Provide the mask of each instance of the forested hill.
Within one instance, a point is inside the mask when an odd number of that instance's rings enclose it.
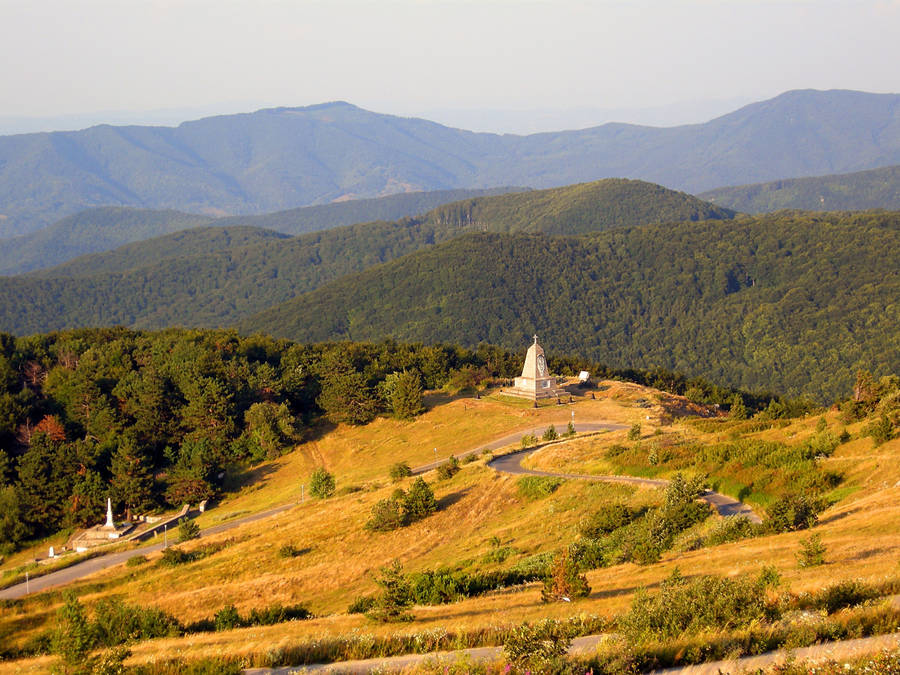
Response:
[[[536,330],[549,352],[573,353],[615,366],[668,367],[748,389],[770,388],[827,401],[847,391],[858,367],[882,374],[900,371],[900,349],[895,328],[900,324],[900,268],[892,263],[900,252],[900,214],[785,214],[696,223],[678,227],[650,226],[612,230],[581,238],[518,234],[472,234],[333,283],[241,322],[239,328],[304,341],[395,338],[403,340],[447,341],[470,345],[485,341],[514,348],[526,343]]]
[[[131,242],[156,237],[190,228],[206,225],[215,220],[208,217],[168,210],[156,210],[119,207],[104,207],[91,209],[69,216],[52,225],[27,235],[0,241],[0,275],[13,275],[44,267],[48,267],[79,256],[99,251],[110,250]]]
[[[725,207],[748,213],[759,213],[787,209],[814,210],[868,210],[873,209],[900,210],[900,166],[891,166],[854,173],[782,180],[765,183],[721,188],[699,194],[701,198]]]
[[[214,228],[187,231],[176,236],[130,245],[117,251],[75,260],[35,276],[0,279],[0,329],[20,334],[86,326],[118,324],[141,327],[180,325],[211,327],[230,324],[335,279],[396,258],[474,230],[506,231],[535,226],[556,232],[579,231],[658,220],[688,220],[700,214],[706,217],[728,216],[731,212],[707,205],[693,197],[639,181],[609,180],[558,189],[480,198],[437,210],[420,218],[362,224],[316,232],[289,239],[269,239],[250,246],[226,247],[211,253],[202,252],[226,238]],[[480,213],[478,222],[448,218],[448,214]],[[254,237],[271,237],[260,230],[252,230]]]
[[[259,213],[351,198],[373,197],[409,191],[516,185],[544,188],[615,176],[630,176],[693,192],[731,185],[822,173],[854,171],[900,164],[900,95],[843,91],[791,91],[702,124],[665,128],[610,124],[582,130],[518,136],[467,132],[426,121],[373,113],[346,103],[264,110],[249,114],[214,117],[183,124],[176,128],[103,125],[80,131],[0,136],[0,235],[24,234],[91,206],[112,205],[170,208],[213,215]]]
[[[55,266],[80,256],[108,251],[132,242],[141,241],[192,228],[210,226],[224,228],[245,227],[262,228],[293,235],[363,222],[379,220],[395,220],[424,213],[440,205],[456,200],[522,191],[526,188],[503,187],[483,190],[451,190],[400,194],[377,199],[353,200],[313,207],[305,207],[261,215],[216,218],[167,210],[140,209],[124,207],[105,207],[90,209],[68,217],[36,232],[0,242],[0,275],[13,275]],[[144,264],[157,258],[147,257]]]

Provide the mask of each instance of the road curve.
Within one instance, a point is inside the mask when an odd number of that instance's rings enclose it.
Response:
[[[598,475],[549,472],[529,469],[521,465],[523,460],[541,449],[541,447],[536,447],[497,457],[488,462],[488,466],[500,472],[521,475],[530,475],[580,480],[626,483],[636,485],[652,487],[665,487],[670,482],[662,479],[652,479],[621,475]],[[762,519],[747,505],[736,499],[708,489],[700,498],[714,507],[721,516],[743,516],[755,523],[761,523]],[[619,428],[625,428],[620,425],[607,425]],[[578,425],[580,430],[589,425]]]

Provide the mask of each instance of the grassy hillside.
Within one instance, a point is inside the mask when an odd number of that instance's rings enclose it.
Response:
[[[769,387],[826,401],[848,390],[853,369],[868,368],[884,373],[900,370],[900,352],[895,327],[900,319],[900,270],[886,263],[900,251],[900,214],[783,214],[697,223],[676,227],[657,225],[607,231],[579,239],[526,235],[474,234],[341,280],[240,322],[242,331],[261,331],[298,340],[375,339],[390,337],[406,340],[447,341],[471,345],[486,341],[514,348],[536,331],[552,348],[616,366],[664,366],[749,389]]]
[[[173,567],[163,565],[157,552],[142,564],[114,568],[70,585],[90,611],[113,596],[127,597],[129,603],[164,610],[185,624],[209,618],[232,603],[242,616],[274,604],[304,604],[315,615],[309,619],[248,628],[196,631],[185,636],[132,641],[130,665],[147,664],[177,655],[181,659],[223,658],[251,666],[297,665],[338,657],[351,658],[500,643],[514,626],[550,617],[573,622],[577,631],[619,631],[641,588],[655,596],[676,568],[690,580],[707,574],[734,579],[755,578],[764,568],[779,584],[763,591],[777,614],[747,627],[730,617],[723,598],[718,628],[685,630],[660,640],[621,637],[599,647],[596,658],[636,659],[636,673],[658,666],[711,659],[723,648],[731,655],[783,645],[798,647],[817,640],[895,630],[897,615],[882,598],[897,591],[900,511],[895,484],[900,478],[900,439],[876,446],[864,433],[866,419],[846,425],[836,411],[812,418],[737,424],[726,420],[679,420],[663,427],[644,418],[679,402],[654,390],[604,381],[595,400],[580,398],[560,415],[554,406],[534,410],[493,395],[477,400],[435,396],[425,414],[412,423],[382,418],[364,427],[338,426],[301,445],[294,452],[245,475],[244,489],[228,496],[198,519],[204,528],[265,507],[298,499],[298,485],[316,466],[325,466],[337,476],[337,495],[324,500],[307,500],[276,516],[179,546],[184,551],[204,554],[202,558]],[[787,451],[802,449],[815,435],[848,433],[828,455],[806,461],[810,475],[837,474],[840,487],[827,495],[827,506],[813,529],[714,540],[727,524],[712,516],[682,532],[660,560],[641,564],[609,560],[585,572],[591,593],[568,602],[541,603],[540,582],[504,588],[445,604],[420,603],[410,607],[410,622],[380,623],[346,610],[356,599],[379,592],[374,580],[380,567],[398,559],[405,573],[451,572],[462,576],[526,568],[577,542],[584,548],[583,522],[615,505],[637,510],[659,507],[665,498],[660,490],[569,480],[542,496],[529,496],[516,477],[496,474],[481,459],[467,464],[452,478],[440,480],[433,471],[425,476],[436,492],[438,512],[415,524],[390,532],[369,532],[363,527],[376,503],[413,480],[391,483],[386,470],[395,461],[427,461],[434,443],[443,453],[476,445],[503,431],[539,428],[568,417],[570,407],[578,419],[602,418],[628,424],[641,419],[641,437],[628,439],[624,431],[574,439],[539,451],[534,460],[559,467],[586,457],[601,461],[625,451],[645,455],[655,449],[674,458],[686,443],[714,446],[725,438],[749,448],[775,446]],[[62,598],[57,589],[14,602],[0,618],[0,631],[10,648],[20,648],[54,625]],[[825,565],[799,566],[797,555],[811,531],[825,544]],[[838,598],[848,608],[812,611],[825,590],[850,581],[858,584]],[[0,663],[0,672],[43,672],[54,663],[51,656]],[[676,462],[664,459],[657,469],[670,477]],[[730,468],[750,477],[758,466]],[[703,469],[699,464],[686,467],[689,473]],[[281,555],[288,546],[297,554]]]
[[[131,245],[125,249],[70,262],[39,274],[42,278],[13,278],[0,280],[0,329],[20,334],[81,326],[119,324],[147,327],[175,325],[210,326],[227,325],[340,277],[439,243],[473,230],[510,231],[527,228],[563,233],[605,229],[614,225],[633,225],[652,221],[731,216],[729,211],[706,205],[696,198],[638,181],[610,180],[551,190],[479,198],[444,207],[417,218],[361,224],[312,233],[287,240],[279,239],[243,247],[230,246],[219,252],[203,253],[209,237],[217,238],[213,228],[200,235],[188,232],[183,236]],[[460,213],[477,213],[477,222],[463,218]]]
[[[332,103],[302,108],[282,108],[187,122],[175,128],[103,125],[80,131],[0,136],[0,235],[24,234],[78,211],[98,205],[125,205],[177,209],[211,215],[258,213],[354,198],[374,197],[411,191],[516,185],[544,188],[615,176],[634,177],[693,192],[716,187],[818,173],[857,170],[900,164],[900,111],[898,95],[806,90],[789,92],[702,124],[661,129],[613,123],[585,130],[518,136],[467,132],[426,121],[372,113],[346,103]]]
[[[787,209],[846,211],[875,209],[900,210],[900,166],[893,166],[856,173],[791,179],[749,185],[720,188],[699,194],[701,198],[721,206],[748,213],[759,213]]]
[[[169,233],[210,224],[212,218],[169,210],[163,211],[117,207],[105,207],[87,210],[65,218],[51,226],[20,237],[0,241],[0,275],[13,275],[44,267],[50,267],[66,260],[98,251],[107,251],[128,243],[157,237]]]

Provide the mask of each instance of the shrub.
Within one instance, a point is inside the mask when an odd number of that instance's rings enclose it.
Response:
[[[767,603],[765,591],[766,582],[763,578],[753,579],[742,577],[734,579],[705,575],[687,579],[677,569],[661,583],[659,593],[651,595],[644,589],[638,591],[633,599],[631,609],[621,620],[622,630],[630,641],[636,643],[657,639],[666,640],[685,634],[711,629],[724,631],[759,621],[773,618],[775,609]]]
[[[604,456],[611,459],[619,456],[627,452],[629,450],[626,446],[619,444],[614,444],[605,450]],[[638,438],[640,433],[638,430]]]
[[[818,513],[823,507],[821,501],[802,495],[788,495],[778,500],[770,506],[767,512],[766,528],[770,531],[777,533],[804,529],[814,526],[818,521]]]
[[[638,423],[634,423],[630,429],[627,435],[628,441],[638,441],[641,437],[641,425]]]
[[[567,425],[567,428],[564,436],[571,437],[575,436],[576,432],[574,425],[574,423],[570,420]]]
[[[550,566],[553,557],[553,553],[545,552],[528,557],[515,563],[509,571],[531,578],[544,578],[549,572]]]
[[[521,445],[522,449],[531,447],[538,444],[538,439],[535,435],[527,434],[522,437],[521,441]]]
[[[536,624],[524,624],[510,632],[503,645],[504,655],[516,672],[546,673],[560,670],[573,638],[573,632],[569,626],[553,619],[546,619]]]
[[[858,580],[843,580],[825,588],[815,595],[813,606],[830,614],[842,609],[861,604],[879,596],[879,592],[875,589]]]
[[[412,475],[411,469],[407,463],[403,462],[399,462],[391,466],[390,471],[390,477],[393,482],[398,482],[407,477]]]
[[[369,531],[383,532],[395,530],[405,525],[404,514],[401,501],[394,497],[380,500],[373,506],[370,519],[365,526]]]
[[[375,598],[371,596],[359,596],[353,600],[347,610],[348,614],[363,614],[369,612],[375,606]]]
[[[565,481],[565,479],[554,477],[532,476],[525,476],[517,479],[517,485],[518,491],[523,497],[533,500],[547,497],[557,490]]]
[[[296,620],[302,620],[310,618],[313,615],[302,605],[283,606],[277,603],[260,609],[254,608],[242,623],[248,626],[266,626]]]
[[[381,588],[381,593],[376,598],[372,608],[366,614],[369,618],[381,622],[395,622],[412,620],[412,616],[406,609],[412,604],[409,581],[403,573],[401,564],[397,560],[389,566],[385,566],[380,569],[380,576],[375,579],[375,583]]]
[[[585,597],[591,592],[586,577],[582,574],[575,560],[567,548],[554,557],[550,567],[549,574],[544,581],[541,597],[543,602],[547,602],[564,600],[569,601],[576,598]]]
[[[280,558],[292,558],[300,556],[303,552],[303,550],[296,547],[292,544],[283,544],[279,549],[278,554]]]
[[[877,446],[889,441],[893,438],[893,425],[886,415],[882,414],[879,419],[870,423],[864,430],[864,434],[872,438]]]
[[[200,537],[200,529],[198,524],[194,521],[184,518],[180,518],[178,526],[178,542],[181,543]]]
[[[322,467],[317,467],[310,477],[310,495],[319,499],[325,499],[333,495],[335,491],[335,480],[332,474]]]
[[[735,541],[756,536],[761,529],[747,517],[742,515],[720,518],[703,541],[703,545],[708,546],[713,546]]]
[[[441,480],[446,480],[452,478],[459,470],[459,462],[455,456],[450,456],[445,462],[438,466],[437,471],[438,478]]]
[[[730,403],[729,418],[736,420],[742,420],[747,419],[748,415],[747,409],[744,403],[743,398],[739,393],[735,393]]]
[[[797,554],[798,566],[802,568],[817,566],[824,564],[824,556],[826,549],[818,534],[814,534],[809,537],[800,540],[801,549]]]
[[[559,435],[555,428],[555,426],[551,424],[545,431],[541,437],[543,441],[553,441],[558,439]]]
[[[67,591],[64,595],[64,603],[56,613],[56,629],[53,635],[51,645],[52,651],[59,655],[67,673],[69,668],[76,669],[83,663],[94,644],[94,636],[92,628],[88,621],[84,608],[73,591]]]
[[[597,539],[627,525],[640,515],[640,511],[633,510],[622,504],[612,504],[584,518],[578,526],[578,531],[582,536],[593,539]]]
[[[216,613],[214,619],[215,629],[217,632],[229,630],[240,627],[242,624],[241,618],[235,606],[232,604],[223,608]]]
[[[179,621],[173,616],[155,608],[147,608],[126,604],[117,597],[98,600],[94,613],[93,632],[99,645],[109,647],[125,644],[130,641],[183,635],[184,630]]]
[[[141,555],[137,555],[130,558],[126,561],[126,567],[136,567],[146,563],[148,560],[145,556]]]
[[[163,550],[162,554],[157,564],[166,567],[173,567],[187,563],[192,562],[196,559],[194,554],[186,552],[174,546]]]
[[[422,519],[438,510],[433,491],[424,480],[422,477],[418,477],[413,483],[408,492],[405,496],[402,503],[403,513],[403,519],[405,523],[411,523]]]

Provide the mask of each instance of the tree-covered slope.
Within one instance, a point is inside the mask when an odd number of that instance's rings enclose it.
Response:
[[[728,208],[747,213],[760,213],[786,209],[819,210],[864,210],[875,209],[900,210],[900,165],[853,173],[782,180],[743,186],[725,187],[703,193],[699,196],[703,199]]]
[[[687,224],[679,227],[651,226],[612,230],[579,239],[533,235],[472,234],[333,283],[241,322],[242,331],[261,331],[297,340],[376,339],[390,336],[405,340],[448,341],[471,345],[484,341],[512,347],[523,345],[535,330],[549,350],[582,355],[614,366],[669,367],[745,388],[765,387],[826,400],[848,390],[854,369],[867,368],[882,374],[900,369],[900,347],[895,334],[900,317],[900,270],[894,262],[900,254],[900,213],[886,214],[787,214]]]
[[[583,130],[518,136],[468,132],[421,120],[372,113],[345,103],[265,110],[250,114],[214,117],[186,123],[175,128],[98,126],[86,130],[0,137],[0,235],[21,234],[93,205],[122,205],[176,209],[213,215],[257,213],[353,198],[372,197],[410,191],[515,185],[544,188],[615,176],[629,176],[693,192],[717,187],[820,173],[846,172],[900,164],[900,95],[808,90],[789,92],[704,123],[663,129],[614,123]]]
[[[23,236],[0,241],[0,275],[13,275],[44,267],[48,267],[79,256],[100,251],[110,250],[128,243],[161,236],[173,232],[209,224],[213,219],[207,217],[168,210],[156,210],[119,207],[103,207],[87,210],[65,218],[53,225]]]
[[[171,234],[121,246],[111,251],[83,255],[54,267],[37,270],[28,274],[26,278],[89,277],[150,267],[155,268],[161,263],[174,259],[210,256],[218,252],[270,243],[276,245],[280,241],[289,239],[289,235],[256,227],[242,226],[210,226],[192,228]]]
[[[210,327],[227,325],[333,280],[453,238],[473,230],[505,231],[537,227],[561,233],[604,229],[616,224],[641,224],[648,220],[689,219],[701,212],[710,217],[730,215],[724,210],[707,206],[695,198],[639,181],[610,180],[560,189],[485,197],[442,208],[418,218],[360,224],[283,239],[255,229],[252,236],[266,239],[249,246],[224,246],[227,237],[214,228],[133,244],[119,250],[76,260],[27,278],[0,279],[0,329],[20,334],[77,327],[116,324],[143,327],[182,325]],[[449,218],[447,214],[480,213],[478,222]],[[218,245],[223,250],[203,252]]]

